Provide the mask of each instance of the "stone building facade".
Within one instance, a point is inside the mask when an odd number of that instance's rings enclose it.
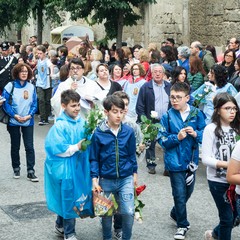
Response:
[[[129,27],[124,27],[123,40],[127,42],[130,47],[137,43],[145,47],[151,42],[155,42],[160,46],[161,42],[168,37],[173,37],[178,45],[188,45],[193,41],[198,40],[204,44],[212,44],[216,46],[221,46],[225,45],[226,41],[233,36],[240,37],[240,29],[239,25],[240,19],[240,0],[157,0],[157,4],[143,6],[139,11],[142,17],[137,26]],[[25,27],[22,33],[23,39],[23,43],[27,43],[29,37],[36,34],[36,28],[34,20],[29,20],[30,26]],[[100,39],[104,37],[104,29],[103,25],[92,26],[95,33],[95,38]],[[73,23],[69,19],[69,14],[63,14],[63,25],[76,24],[88,25],[83,19]],[[43,40],[50,41],[50,30],[57,26],[46,23],[43,34]],[[13,33],[9,33],[8,40],[16,40]]]

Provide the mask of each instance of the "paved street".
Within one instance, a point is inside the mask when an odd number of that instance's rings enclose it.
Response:
[[[54,233],[54,227],[55,215],[48,211],[45,206],[45,200],[43,188],[43,168],[45,156],[44,147],[44,139],[48,131],[51,126],[35,126],[36,174],[40,179],[39,183],[33,183],[26,180],[26,172],[25,153],[22,145],[21,154],[21,178],[17,180],[12,177],[12,171],[10,157],[10,139],[5,125],[0,124],[0,191],[0,240],[47,240],[49,239],[58,240]],[[163,168],[163,164],[159,148],[157,148],[159,158],[156,175],[149,175],[146,170],[144,161],[139,163],[139,185],[146,184],[147,188],[139,197],[146,205],[143,212],[144,216],[144,220],[142,225],[135,221],[132,240],[164,240],[173,239],[176,228],[169,218],[169,212],[173,204],[169,179],[170,178],[162,176]],[[217,221],[217,213],[212,198],[208,189],[205,172],[205,168],[201,164],[197,174],[197,181],[195,190],[188,204],[188,214],[191,228],[186,238],[188,240],[202,240],[205,230],[213,228]],[[93,219],[77,219],[76,230],[78,238],[82,240],[101,240],[101,230],[98,217]],[[236,228],[233,232],[233,240],[239,239],[240,229]]]

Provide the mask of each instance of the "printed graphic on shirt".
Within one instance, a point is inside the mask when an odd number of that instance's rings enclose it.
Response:
[[[23,97],[26,101],[29,97],[29,94],[27,90],[24,90],[23,95]]]
[[[235,134],[234,130],[232,129],[231,129],[227,132],[223,132],[223,136],[221,138],[217,138],[216,145],[217,152],[215,154],[215,158],[222,161],[227,161],[230,159],[231,155],[231,154],[236,143]],[[221,169],[216,169],[216,177],[220,177],[226,178],[226,169],[220,168]]]

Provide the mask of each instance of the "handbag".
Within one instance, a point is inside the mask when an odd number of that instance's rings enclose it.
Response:
[[[99,217],[108,216],[112,216],[117,210],[118,209],[118,205],[115,199],[114,194],[111,193],[108,197],[103,193],[105,192],[98,193],[95,191],[93,191],[93,202],[94,212],[95,216],[101,216]]]
[[[0,122],[4,124],[8,124],[10,119],[10,117],[4,110],[2,105],[0,108]],[[11,106],[12,103],[12,98],[14,87],[14,83],[12,83],[12,89],[10,93],[10,96],[8,102]]]

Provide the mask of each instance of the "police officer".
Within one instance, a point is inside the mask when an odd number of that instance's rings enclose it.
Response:
[[[2,93],[3,89],[8,82],[13,81],[11,74],[11,71],[12,69],[18,62],[17,58],[11,55],[10,54],[10,46],[9,42],[2,42],[0,45],[2,52],[2,54],[0,60],[0,94]]]

